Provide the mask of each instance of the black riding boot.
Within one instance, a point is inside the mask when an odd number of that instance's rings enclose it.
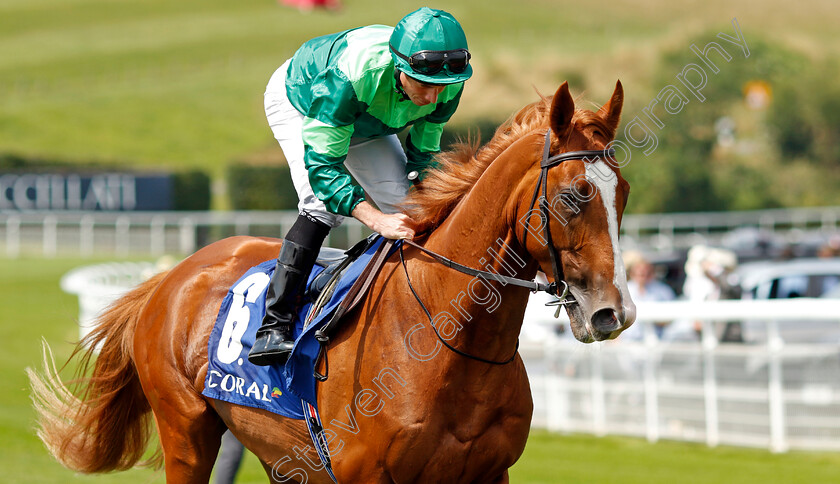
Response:
[[[289,233],[280,250],[275,271],[270,281],[266,297],[266,313],[261,326],[257,331],[255,342],[248,356],[249,361],[256,365],[285,364],[294,346],[293,329],[299,298],[305,287],[307,280],[318,254],[321,243],[329,231],[329,227],[302,214]]]

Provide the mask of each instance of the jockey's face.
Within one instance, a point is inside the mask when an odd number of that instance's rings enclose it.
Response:
[[[438,95],[444,90],[445,85],[435,84],[430,84],[414,79],[400,71],[400,79],[403,89],[413,103],[418,106],[423,106],[437,102]]]

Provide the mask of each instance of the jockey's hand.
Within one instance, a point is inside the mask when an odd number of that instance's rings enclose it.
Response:
[[[385,214],[377,209],[367,201],[363,201],[354,208],[352,213],[353,217],[357,219],[374,231],[389,239],[412,239],[415,234],[414,228],[415,224],[413,220],[406,215],[401,213],[391,214]]]

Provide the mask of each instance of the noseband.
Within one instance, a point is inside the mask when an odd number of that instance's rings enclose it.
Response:
[[[547,196],[548,170],[553,167],[558,165],[565,161],[573,160],[594,161],[602,158],[613,158],[616,151],[612,148],[601,150],[586,150],[572,151],[550,156],[551,130],[546,130],[545,141],[542,159],[540,164],[541,170],[528,211],[529,215],[542,191],[542,195],[539,199],[540,215],[543,222],[544,237],[547,244],[551,260],[554,281],[549,284],[546,290],[549,294],[553,295],[556,299],[547,305],[562,305],[572,301],[567,301],[569,286],[564,280],[560,256],[553,243],[550,228],[549,202]],[[522,244],[525,248],[528,232],[528,226],[523,233]],[[563,289],[561,293],[558,289],[558,284],[563,284]]]

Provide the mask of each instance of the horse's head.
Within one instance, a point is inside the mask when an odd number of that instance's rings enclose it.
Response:
[[[550,110],[550,151],[542,157],[544,168],[538,162],[524,179],[517,209],[517,218],[521,231],[519,238],[549,278],[563,289],[563,280],[567,284],[574,302],[566,306],[575,338],[583,342],[612,339],[634,322],[636,310],[628,292],[625,272],[618,243],[619,229],[623,212],[629,195],[629,184],[622,178],[617,161],[604,152],[616,132],[623,103],[623,89],[619,81],[610,100],[596,112],[576,108],[567,83],[560,86],[553,98]],[[600,156],[593,153],[574,155],[551,163],[544,160],[564,153],[584,150],[601,150]],[[536,194],[537,203],[531,202]]]

